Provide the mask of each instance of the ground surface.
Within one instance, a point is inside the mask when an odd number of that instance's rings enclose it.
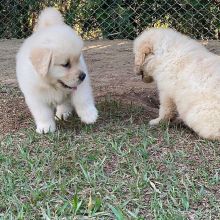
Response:
[[[139,78],[133,74],[133,64],[132,43],[128,41],[100,41],[86,42],[84,54],[89,68],[100,117],[97,123],[91,127],[81,124],[75,114],[68,122],[58,122],[59,131],[54,134],[41,136],[36,134],[33,121],[15,81],[15,54],[22,41],[15,40],[6,41],[2,40],[0,45],[1,52],[0,57],[0,135],[1,139],[0,160],[0,218],[7,219],[40,219],[61,219],[65,217],[80,219],[193,219],[220,219],[220,151],[219,142],[213,142],[202,140],[191,131],[182,125],[173,125],[163,124],[156,128],[150,128],[147,123],[150,118],[156,117],[158,110],[158,100],[154,84],[144,84]],[[220,54],[220,43],[212,41],[206,45],[211,51]]]
[[[96,100],[104,99],[107,97],[113,97],[118,100],[129,103],[133,102],[141,106],[145,106],[147,112],[152,116],[156,114],[158,103],[155,90],[153,85],[147,85],[140,80],[140,77],[135,76],[133,72],[133,64],[132,41],[115,41],[98,41],[86,42],[84,53],[92,80]],[[1,123],[0,128],[0,133],[5,133],[9,131],[16,130],[26,125],[30,116],[22,98],[14,99],[12,103],[7,99],[7,95],[1,92],[1,97],[3,100],[0,105],[0,110],[7,113],[7,114],[0,116]],[[10,41],[1,41],[0,44],[1,51],[0,64],[1,73],[0,77],[1,85],[8,85],[11,87],[17,87],[17,84],[15,76],[15,55],[22,41],[14,40]],[[28,117],[24,117],[24,110]]]
[[[132,51],[132,42],[123,40],[115,40],[113,41],[94,41],[86,42],[84,52],[92,80],[96,100],[102,100],[111,97],[117,100],[119,100],[125,103],[133,103],[139,106],[143,106],[150,117],[156,117],[158,110],[158,102],[156,90],[154,84],[144,84],[133,72],[133,65],[134,59]],[[7,94],[3,91],[0,95],[1,100],[0,107],[0,111],[7,113],[0,116],[1,125],[0,126],[0,133],[3,134],[26,126],[30,116],[29,112],[22,97],[16,98],[12,100],[7,99]],[[2,40],[0,43],[1,54],[0,55],[0,80],[1,86],[6,85],[14,89],[17,85],[15,74],[15,55],[22,41],[20,40]],[[220,43],[216,41],[210,41],[207,45],[210,50],[220,54]],[[23,116],[27,114],[27,118]]]

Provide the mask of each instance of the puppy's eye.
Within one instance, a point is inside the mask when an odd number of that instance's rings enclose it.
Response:
[[[65,64],[61,64],[62,67],[66,68],[70,68],[71,64],[70,66],[70,61],[68,60]]]

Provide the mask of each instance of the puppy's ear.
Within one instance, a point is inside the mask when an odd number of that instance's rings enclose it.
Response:
[[[48,73],[52,58],[52,51],[50,49],[46,48],[36,48],[32,50],[30,58],[33,65],[38,74],[42,75],[40,76],[44,76]]]
[[[137,48],[136,47],[135,56],[135,64],[134,71],[137,75],[141,75],[142,73],[142,72],[141,68],[144,62],[146,57],[153,52],[153,48],[151,44],[144,42],[146,43],[142,44]]]

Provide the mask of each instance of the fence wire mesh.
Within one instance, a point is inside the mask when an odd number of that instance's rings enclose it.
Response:
[[[0,0],[0,38],[24,38],[30,35],[36,22],[40,10],[48,6],[53,6],[61,11],[67,23],[73,27],[85,39],[98,39],[102,38],[111,39],[133,39],[146,28],[151,27],[172,27],[179,31],[197,39],[220,39],[220,0],[52,0],[42,0],[38,1],[34,0]]]

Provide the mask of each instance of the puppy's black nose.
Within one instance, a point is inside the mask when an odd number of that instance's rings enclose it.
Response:
[[[86,74],[83,72],[81,72],[79,76],[79,80],[82,81],[86,78]]]

